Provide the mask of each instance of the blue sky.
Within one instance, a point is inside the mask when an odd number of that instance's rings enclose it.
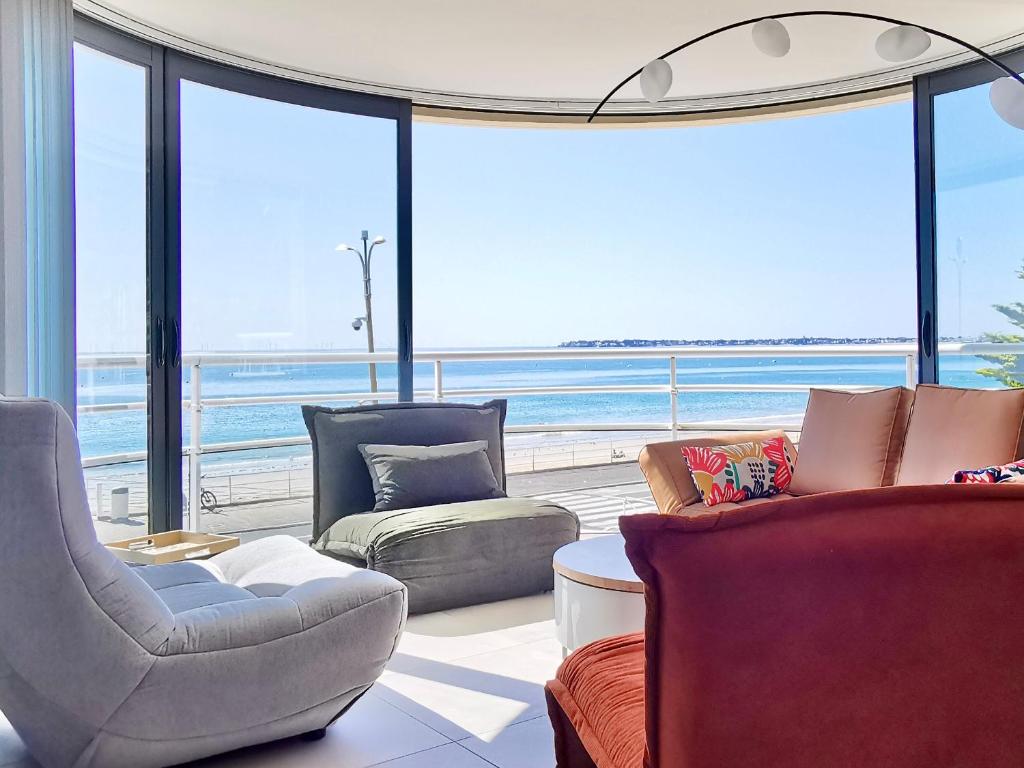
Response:
[[[993,310],[992,304],[1024,301],[1024,283],[1016,277],[1024,262],[1024,216],[1020,215],[1024,192],[1024,133],[1001,121],[990,107],[988,85],[939,96],[935,101],[937,198],[936,202],[939,273],[939,334],[945,336],[975,336],[986,331],[1019,332]]]
[[[417,335],[431,343],[455,335],[454,328],[473,328],[458,334],[460,343],[472,343],[491,332],[504,344],[520,337],[550,344],[569,338],[729,338],[816,335],[912,334],[913,330],[913,185],[909,104],[898,104],[874,109],[800,119],[697,128],[580,131],[464,128],[424,124],[415,130]],[[472,276],[480,289],[453,300]],[[869,308],[861,299],[866,292],[875,297]],[[490,328],[474,328],[483,319]]]
[[[415,342],[419,348],[547,345],[574,338],[735,338],[815,335],[838,336],[913,335],[915,322],[912,118],[909,101],[874,108],[792,119],[707,127],[612,130],[526,129],[414,124]],[[374,304],[379,348],[395,346],[395,177],[393,123],[302,108],[185,84],[183,88],[183,336],[186,349],[360,348],[366,339],[350,325],[363,312],[358,263],[352,254],[335,254],[338,241],[354,242],[362,228],[391,240],[374,255]],[[144,83],[140,69],[79,48],[76,63],[78,177],[79,343],[82,352],[139,350],[143,344],[145,263]],[[1011,280],[1021,258],[1021,177],[1004,171],[1024,156],[1024,134],[1005,132],[982,102],[986,93],[967,92],[936,105],[941,176],[952,180],[940,195],[940,290],[946,335],[1003,328],[990,304],[1022,294]],[[967,255],[961,302],[956,301],[955,241]],[[962,173],[981,166],[980,180]]]

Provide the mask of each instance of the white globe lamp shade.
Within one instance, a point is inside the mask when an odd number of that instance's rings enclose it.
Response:
[[[990,91],[990,100],[993,108],[1000,117],[1007,123],[1016,128],[1024,130],[1024,85],[1013,78],[1006,76],[993,82]]]
[[[763,54],[776,58],[784,57],[789,53],[791,46],[791,40],[788,31],[784,25],[776,19],[763,19],[752,26],[751,34],[754,44]]]
[[[899,25],[891,28],[880,34],[876,41],[875,48],[878,55],[883,59],[890,62],[905,62],[922,55],[931,46],[931,36],[920,28],[912,25]]]
[[[647,64],[642,70],[639,77],[641,91],[645,99],[652,104],[661,101],[667,94],[671,86],[673,78],[673,73],[669,64],[662,59],[655,59]]]

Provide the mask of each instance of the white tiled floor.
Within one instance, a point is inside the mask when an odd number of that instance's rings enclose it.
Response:
[[[9,723],[0,712],[0,768],[35,768],[36,764],[29,756],[20,740],[14,733]]]
[[[551,768],[554,764],[552,737],[544,703],[543,684],[553,676],[561,660],[561,649],[554,637],[553,600],[550,594],[412,617],[394,658],[377,684],[317,742],[287,741],[203,761],[202,768],[262,768],[272,766],[310,768]],[[5,720],[0,715],[0,768],[37,768]]]

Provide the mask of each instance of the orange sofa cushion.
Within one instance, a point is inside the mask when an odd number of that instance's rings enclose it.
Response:
[[[945,483],[957,470],[974,469],[1009,463],[1017,458],[1024,419],[1024,390],[995,390],[963,389],[931,385],[922,385],[918,387],[906,437],[897,481],[897,485],[920,485]]]
[[[904,390],[900,386],[869,392],[850,392],[819,389],[811,389],[800,441],[800,451],[789,492],[795,496],[883,486],[887,477],[887,465],[890,460],[890,444],[898,427],[898,417]]]
[[[785,435],[782,430],[766,430],[743,433],[722,433],[676,441],[650,443],[643,448],[639,456],[639,464],[645,476],[659,510],[663,514],[679,514],[695,503],[702,503],[701,495],[694,482],[681,451],[683,446],[702,447],[715,447],[727,444],[759,441]],[[791,456],[796,456],[796,450],[786,436],[787,448]]]
[[[553,698],[579,738],[596,768],[640,768],[643,762],[645,745],[644,679],[644,633],[637,633],[598,640],[577,650],[563,662],[554,679],[547,684],[548,697]]]

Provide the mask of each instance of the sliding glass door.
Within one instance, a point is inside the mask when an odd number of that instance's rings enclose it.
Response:
[[[991,107],[987,83],[935,97],[936,215],[939,337],[965,342],[982,341],[1004,344],[1024,341],[1024,317],[1019,306],[1024,300],[1024,218],[1021,214],[1021,203],[1024,199],[1024,132],[1003,122]],[[940,355],[939,375],[941,383],[965,386],[1024,386],[1024,356],[996,355]]]
[[[348,104],[311,100],[316,106],[253,95],[255,78],[222,78],[184,62],[180,80],[180,179],[182,390],[185,402],[182,425],[186,527],[213,532],[290,529],[301,533],[311,521],[312,461],[301,411],[301,403],[352,404],[398,397],[397,186],[397,122],[394,117],[347,112]]]
[[[930,125],[932,202],[933,272],[934,330],[939,346],[937,379],[944,384],[975,387],[1024,387],[1024,356],[1015,353],[1024,349],[1024,219],[1019,212],[1024,193],[1024,132],[1004,122],[993,109],[990,94],[991,82],[1002,74],[987,62],[920,79],[918,91],[920,113]],[[1008,64],[1024,71],[1024,54],[1006,58]],[[976,345],[991,344],[987,350]]]
[[[184,527],[221,531],[290,528],[300,535],[312,520],[310,451],[299,407],[306,402],[339,404],[412,398],[411,247],[411,106],[408,101],[355,94],[244,72],[187,57],[76,16],[75,77],[76,139],[78,422],[90,502],[100,536],[108,540]]]
[[[85,22],[78,27],[74,55],[76,222],[76,318],[78,427],[90,506],[100,539],[109,540],[145,534],[152,528],[166,527],[170,515],[166,491],[170,482],[163,428],[166,411],[166,362],[162,324],[164,256],[162,246],[162,166],[154,162],[152,147],[160,142],[163,121],[153,119],[154,105],[161,101],[162,65],[150,46]]]

